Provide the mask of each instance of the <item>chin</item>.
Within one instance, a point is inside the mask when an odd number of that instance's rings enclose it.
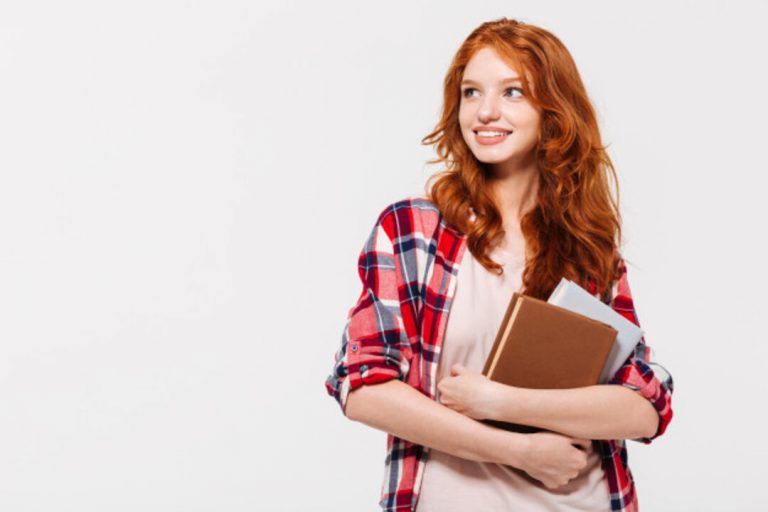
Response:
[[[490,156],[482,154],[482,152],[473,152],[477,160],[483,163],[488,164],[496,164],[506,162],[517,155],[514,153],[508,153]]]
[[[485,158],[486,159],[481,158],[477,158],[478,161],[485,164],[498,164],[506,161],[509,158],[495,158],[491,159]]]

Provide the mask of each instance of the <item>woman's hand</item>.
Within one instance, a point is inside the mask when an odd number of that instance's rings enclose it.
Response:
[[[450,376],[443,379],[437,385],[439,392],[439,402],[446,406],[474,419],[493,419],[496,408],[499,384],[478,373],[474,373],[459,364],[455,364],[451,367]]]
[[[577,476],[587,465],[587,452],[591,446],[591,441],[572,437],[553,432],[544,431],[525,435],[528,441],[520,456],[521,464],[520,468],[550,489],[555,489],[566,484]],[[574,447],[573,444],[579,445],[582,449]]]

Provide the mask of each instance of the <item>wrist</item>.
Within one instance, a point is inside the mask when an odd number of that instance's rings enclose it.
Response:
[[[517,400],[515,393],[518,388],[492,381],[491,404],[491,410],[489,415],[489,419],[501,421],[512,422],[517,422],[516,415],[515,411]]]
[[[519,469],[525,469],[524,464],[527,459],[526,453],[529,449],[531,441],[530,435],[521,433],[502,431],[505,435],[505,460],[503,463]]]
[[[475,437],[474,445],[477,457],[472,460],[477,460],[513,466],[517,468],[521,468],[526,459],[530,444],[530,435],[511,431],[491,426],[481,422],[477,422],[480,429]]]

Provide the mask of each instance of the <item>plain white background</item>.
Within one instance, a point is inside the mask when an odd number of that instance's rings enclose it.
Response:
[[[264,5],[253,2],[144,1],[124,3],[77,0],[72,2],[2,2],[0,10],[0,508],[4,511],[299,511],[376,510],[383,474],[386,434],[347,420],[324,387],[348,312],[359,294],[356,259],[376,216],[388,203],[419,192],[436,167],[424,164],[434,153],[419,140],[432,130],[440,109],[442,78],[459,43],[481,22],[505,16],[540,25],[558,35],[573,54],[599,116],[604,139],[619,173],[630,282],[647,342],[675,378],[674,419],[666,434],[650,446],[629,442],[629,456],[643,511],[765,510],[766,408],[765,260],[766,146],[766,4],[757,2],[553,2],[283,2]]]

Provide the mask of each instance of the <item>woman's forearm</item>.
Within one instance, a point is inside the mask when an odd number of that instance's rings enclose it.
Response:
[[[530,425],[572,436],[595,440],[602,439],[633,439],[652,436],[656,431],[659,419],[658,414],[650,402],[631,389],[618,385],[598,385],[569,389],[533,389],[513,387],[499,384],[496,393],[496,405],[492,419]]]
[[[402,381],[394,379],[383,383],[363,386],[351,392],[347,398],[346,410],[349,418],[403,439],[469,460],[500,463],[520,467],[522,454],[527,442],[525,435],[494,428],[453,410],[429,398]]]

